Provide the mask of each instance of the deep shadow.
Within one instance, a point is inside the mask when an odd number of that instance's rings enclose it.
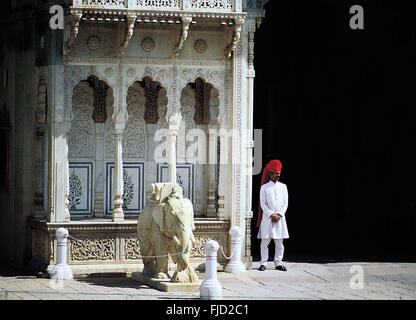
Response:
[[[28,268],[20,268],[14,267],[4,262],[0,261],[0,277],[15,277],[30,278],[34,277],[39,276],[38,272],[31,270]]]
[[[254,128],[263,128],[263,167],[270,159],[277,158],[283,162],[281,181],[287,184],[289,193],[289,207],[286,215],[290,237],[285,243],[285,258],[300,261],[318,260],[416,261],[416,155],[412,149],[416,140],[414,78],[416,71],[416,22],[411,15],[412,9],[404,2],[377,1],[363,4],[365,18],[364,30],[352,30],[349,26],[351,1],[270,1],[266,6],[266,16],[255,37],[255,65]],[[253,177],[252,255],[255,261],[259,260],[259,243],[256,224],[261,174]]]

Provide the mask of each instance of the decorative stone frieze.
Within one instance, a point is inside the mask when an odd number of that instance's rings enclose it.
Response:
[[[234,163],[232,167],[233,174],[232,175],[233,179],[232,206],[232,226],[240,226],[241,220],[241,152],[240,154],[241,146],[242,122],[241,118],[242,116],[242,61],[243,56],[242,53],[242,46],[240,42],[236,49],[235,63],[234,78],[233,107],[233,147]]]
[[[122,256],[123,260],[129,261],[128,260],[136,261],[140,259],[141,259],[141,253],[138,238],[136,237],[127,237],[123,239],[124,245],[124,250]]]
[[[87,239],[83,238],[76,240],[70,240],[69,245],[69,262],[101,261],[112,261],[116,260],[116,240],[108,236],[101,238],[89,238]]]
[[[106,264],[108,271],[115,271],[125,270],[130,265],[134,265],[136,270],[142,266],[141,252],[137,236],[137,220],[120,222],[113,222],[102,220],[98,222],[79,222],[73,221],[69,223],[50,223],[37,220],[29,220],[32,230],[32,263],[46,267],[55,264],[56,248],[56,242],[55,233],[58,228],[62,227],[66,228],[72,237],[68,241],[68,262],[74,274],[87,272],[98,265]],[[195,220],[196,229],[194,233],[196,242],[191,253],[191,262],[195,264],[205,263],[205,251],[202,245],[209,240],[216,240],[222,247],[226,255],[230,255],[228,240],[228,232],[230,225],[228,221],[213,221]],[[224,265],[227,261],[223,255],[219,253],[218,261]]]
[[[128,90],[127,101],[127,109],[129,116],[124,133],[123,142],[123,158],[145,158],[146,141],[145,120],[144,116],[145,112],[146,97],[144,88],[140,84],[139,82],[135,82]]]

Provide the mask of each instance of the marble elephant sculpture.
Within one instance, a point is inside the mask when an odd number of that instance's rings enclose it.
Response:
[[[182,198],[173,190],[172,194],[161,202],[149,198],[138,219],[138,236],[140,248],[144,266],[143,275],[150,277],[161,279],[166,279],[170,278],[168,271],[168,254],[170,255],[174,263],[177,264],[177,269],[171,278],[171,282],[176,282],[189,283],[198,282],[198,277],[190,263],[190,253],[195,239],[193,233],[195,229],[193,215],[193,205],[189,199]]]

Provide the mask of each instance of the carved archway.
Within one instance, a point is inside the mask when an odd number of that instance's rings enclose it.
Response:
[[[187,187],[194,190],[193,199],[196,215],[201,216],[216,217],[217,205],[218,181],[218,166],[216,162],[217,156],[217,132],[219,101],[219,96],[218,89],[200,77],[197,77],[194,82],[190,82],[182,89],[180,101],[181,106],[180,110],[182,118],[178,134],[177,143],[178,166],[177,171],[178,176],[185,175],[187,169],[189,172],[188,176],[192,176],[194,188]]]
[[[167,128],[165,116],[167,111],[167,90],[159,82],[154,80],[149,76],[144,76],[141,80],[137,79],[128,87],[126,99],[128,118],[124,132],[123,141],[123,166],[126,168],[125,173],[127,179],[130,176],[140,176],[140,179],[133,181],[130,190],[134,190],[134,197],[139,197],[140,206],[136,208],[136,212],[130,211],[132,213],[137,213],[142,209],[146,197],[145,193],[149,193],[151,183],[157,182],[158,174],[158,168],[155,162],[154,154],[156,145],[154,137],[157,130],[161,128]],[[125,213],[129,213],[130,208],[123,208]]]
[[[113,126],[111,117],[114,100],[113,91],[106,81],[100,79],[94,75],[90,75],[85,79],[80,81],[73,87],[72,94],[72,116],[71,127],[67,135],[68,143],[69,175],[69,209],[71,214],[76,214],[80,216],[100,216],[104,215],[104,200],[105,172],[104,163],[105,137],[113,134]]]

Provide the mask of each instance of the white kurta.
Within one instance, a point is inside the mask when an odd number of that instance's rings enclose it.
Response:
[[[282,239],[289,238],[285,215],[288,205],[288,193],[286,185],[278,181],[275,183],[269,180],[269,182],[261,186],[260,193],[260,204],[263,211],[263,214],[258,234],[258,239]],[[272,222],[270,216],[275,213],[282,216],[278,222]]]

